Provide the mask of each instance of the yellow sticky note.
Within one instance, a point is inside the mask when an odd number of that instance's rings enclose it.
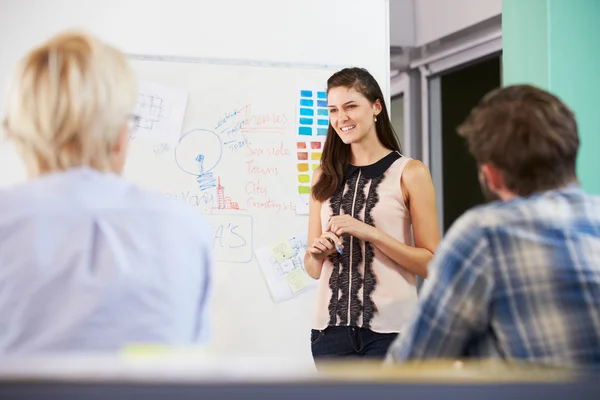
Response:
[[[292,257],[294,254],[294,250],[289,242],[290,241],[285,240],[275,244],[270,247],[274,255],[277,262],[281,262],[287,259]]]
[[[311,283],[307,275],[302,268],[299,267],[294,269],[290,272],[285,275],[288,284],[294,293],[306,287]]]
[[[306,186],[302,185],[300,186],[298,186],[298,190],[299,194],[310,194],[310,186]]]
[[[163,355],[168,353],[168,347],[160,344],[130,344],[121,349],[121,354],[129,356],[142,356]]]
[[[197,357],[205,355],[207,351],[206,346],[168,346],[161,344],[153,344],[149,343],[147,344],[140,343],[136,344],[129,344],[124,346],[120,351],[120,355],[127,358],[176,357],[174,356]]]
[[[297,176],[300,183],[309,183],[311,179],[309,174],[302,174]]]

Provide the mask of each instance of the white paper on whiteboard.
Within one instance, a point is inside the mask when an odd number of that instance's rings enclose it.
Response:
[[[269,288],[272,298],[275,303],[288,300],[316,287],[317,281],[309,277],[304,268],[303,261],[307,246],[307,234],[303,233],[255,250],[255,254],[266,282]]]
[[[137,139],[148,140],[154,142],[175,145],[178,141],[181,135],[187,104],[187,100],[188,96],[186,91],[180,89],[151,82],[140,82],[138,85],[138,96],[135,108],[134,113],[140,118],[133,137],[132,138]]]

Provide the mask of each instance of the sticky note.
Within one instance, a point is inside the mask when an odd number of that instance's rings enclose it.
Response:
[[[121,353],[125,355],[137,356],[141,356],[161,354],[166,354],[168,351],[168,347],[160,344],[130,344],[121,349]]]
[[[300,183],[309,183],[310,181],[310,176],[307,174],[303,174],[298,176],[298,179]]]
[[[309,277],[301,267],[297,267],[290,272],[285,275],[286,280],[291,290],[295,293],[307,287],[310,283]]]
[[[152,358],[158,359],[175,358],[189,358],[191,354],[195,357],[200,357],[207,354],[206,346],[168,346],[160,344],[146,343],[132,343],[130,344],[126,344],[119,352],[124,359],[137,360],[141,361]]]
[[[300,149],[306,149],[306,144],[307,146],[306,142],[297,142],[297,148]]]
[[[280,263],[287,259],[291,258],[294,254],[294,250],[289,242],[290,241],[285,240],[277,243],[271,246],[271,250],[277,262]]]
[[[313,132],[313,129],[310,127],[305,126],[301,126],[300,128],[299,126],[298,134],[302,136],[312,136]]]
[[[314,110],[310,108],[300,108],[300,115],[303,116],[314,116]]]
[[[311,142],[311,149],[320,149],[321,147],[321,142]]]
[[[313,160],[317,160],[317,161],[321,159],[321,154],[323,153],[319,152],[315,152],[311,153],[311,159]]]
[[[307,172],[309,169],[309,167],[307,163],[301,163],[297,165],[298,172]]]
[[[312,165],[312,169],[313,171],[317,169],[319,166],[319,164],[313,163]]]
[[[310,194],[310,186],[299,186],[298,189],[299,194]]]
[[[298,152],[297,155],[298,160],[308,160],[308,153],[306,152]]]

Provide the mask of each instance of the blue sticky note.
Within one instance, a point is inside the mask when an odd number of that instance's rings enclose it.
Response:
[[[311,127],[303,126],[301,127],[299,127],[298,134],[304,136],[312,136],[312,129]]]
[[[301,97],[311,97],[313,96],[313,92],[309,90],[302,90],[301,93]]]
[[[303,116],[314,116],[314,110],[309,108],[300,108],[300,115]]]

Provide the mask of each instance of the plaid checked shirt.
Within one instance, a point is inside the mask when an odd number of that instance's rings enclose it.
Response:
[[[387,361],[498,357],[510,360],[532,361],[536,363],[575,367],[600,366],[600,198],[587,195],[577,186],[572,186],[524,198],[481,206],[469,211],[456,222],[440,245],[429,267],[430,275],[421,292],[418,310],[411,326],[390,347]]]

